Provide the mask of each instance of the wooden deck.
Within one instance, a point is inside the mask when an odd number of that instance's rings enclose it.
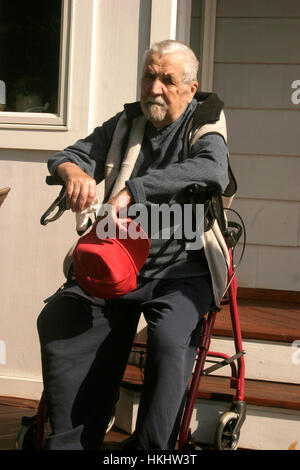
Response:
[[[22,407],[21,403],[17,406],[13,403],[9,405],[7,400],[2,400],[0,397],[0,451],[7,450],[9,451],[16,450],[16,439],[20,426],[22,416],[32,416],[36,414],[36,408],[26,406],[26,401],[24,401]],[[119,450],[123,441],[127,439],[129,435],[115,427],[114,426],[106,436],[103,449],[112,450]]]
[[[15,450],[16,441],[16,437],[20,426],[22,416],[26,415],[31,416],[35,414],[35,411],[31,408],[22,408],[14,406],[4,405],[0,404],[0,450]]]

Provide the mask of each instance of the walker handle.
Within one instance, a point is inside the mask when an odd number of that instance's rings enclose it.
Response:
[[[66,201],[65,192],[65,188],[63,180],[57,176],[46,176],[46,184],[51,185],[58,185],[62,186],[59,195],[49,207],[42,216],[40,220],[41,225],[45,226],[50,222],[52,222],[56,220],[68,209]],[[58,207],[57,211],[51,218],[47,217],[53,212],[56,207]]]
[[[227,237],[227,241],[229,245],[231,248],[235,248],[243,232],[243,228],[242,227],[239,223],[231,221],[229,221],[228,224]],[[230,229],[234,229],[235,230],[230,230]]]
[[[47,176],[46,177],[46,184],[49,185],[59,185],[64,186],[64,182],[59,176],[53,175],[49,175]]]

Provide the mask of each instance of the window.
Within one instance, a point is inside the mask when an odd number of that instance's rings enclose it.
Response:
[[[63,148],[88,134],[92,128],[95,83],[94,76],[99,54],[97,35],[100,13],[100,5],[99,0],[48,0],[40,1],[0,0],[0,6],[7,5],[10,1],[16,8],[23,3],[29,9],[28,5],[39,4],[48,10],[54,16],[58,30],[52,37],[56,37],[56,59],[52,63],[52,80],[49,80],[54,97],[50,101],[48,97],[22,111],[13,111],[13,103],[9,103],[10,84],[7,78],[2,78],[4,68],[0,67],[0,148],[5,149],[24,149],[56,151]],[[3,25],[0,17],[0,36],[3,31],[8,29],[8,25]],[[45,58],[49,57],[47,52],[55,46],[48,43],[46,47]],[[42,73],[38,63],[36,78]],[[49,20],[45,27],[48,31],[52,28]],[[18,29],[23,29],[22,24],[26,25],[24,17]],[[36,108],[37,103],[39,108],[38,112],[30,108]],[[48,109],[44,109],[46,102],[50,105]],[[1,38],[0,49],[4,49]],[[31,9],[31,13],[35,15],[35,9]],[[35,46],[39,46],[35,40]],[[59,52],[57,47],[59,41]],[[44,62],[43,52],[41,54]]]
[[[0,64],[0,123],[13,124],[33,124],[62,125],[66,124],[66,97],[64,92],[67,79],[67,55],[69,35],[69,25],[70,17],[69,12],[70,2],[66,0],[27,0],[22,2],[14,0],[0,0]]]

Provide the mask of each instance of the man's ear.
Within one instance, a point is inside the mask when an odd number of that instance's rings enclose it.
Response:
[[[189,84],[190,90],[189,88],[188,103],[190,103],[191,102],[198,88],[198,83],[197,81],[193,81]]]

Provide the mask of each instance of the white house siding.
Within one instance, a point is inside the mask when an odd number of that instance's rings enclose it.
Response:
[[[239,273],[239,286],[299,291],[300,287],[300,244],[299,240],[300,206],[300,104],[293,104],[291,97],[294,91],[291,87],[293,80],[300,80],[300,58],[299,54],[300,32],[300,2],[295,0],[251,0],[218,0],[217,7],[213,89],[225,102],[232,166],[238,181],[238,194],[232,206],[241,213],[246,225],[248,245]]]
[[[0,231],[1,235],[0,252],[1,267],[0,276],[0,340],[4,341],[6,352],[6,362],[0,364],[0,396],[16,396],[32,398],[38,398],[42,389],[39,345],[36,327],[36,319],[43,306],[43,300],[57,290],[64,280],[62,269],[63,255],[75,239],[74,218],[70,212],[55,223],[42,227],[39,221],[41,215],[58,195],[58,187],[48,187],[44,184],[47,173],[46,161],[52,152],[32,151],[0,150],[0,186],[10,186],[11,190],[0,210]]]
[[[45,178],[48,173],[46,163],[51,154],[74,141],[74,128],[78,137],[84,137],[88,132],[121,109],[124,103],[136,100],[139,95],[139,72],[143,50],[148,46],[150,33],[151,0],[91,0],[87,1],[73,0],[75,27],[71,28],[74,35],[80,34],[72,39],[72,53],[76,54],[76,60],[72,61],[71,88],[79,75],[82,80],[82,92],[69,94],[74,114],[70,117],[70,131],[31,132],[31,128],[15,130],[0,126],[0,188],[10,186],[11,190],[0,210],[0,354],[0,396],[39,398],[42,388],[39,342],[36,327],[36,320],[44,304],[43,300],[54,292],[64,281],[62,262],[65,254],[76,238],[74,214],[68,212],[58,221],[43,228],[40,224],[40,216],[57,196],[59,188],[46,186]],[[93,7],[93,24],[86,35],[86,19],[91,13]],[[92,58],[87,71],[84,66],[87,54]],[[86,85],[89,89],[88,97],[84,91]],[[77,124],[82,116],[82,128]],[[85,11],[79,12],[78,8],[83,6]],[[92,37],[92,48],[88,40]],[[79,27],[81,18],[83,27]]]

